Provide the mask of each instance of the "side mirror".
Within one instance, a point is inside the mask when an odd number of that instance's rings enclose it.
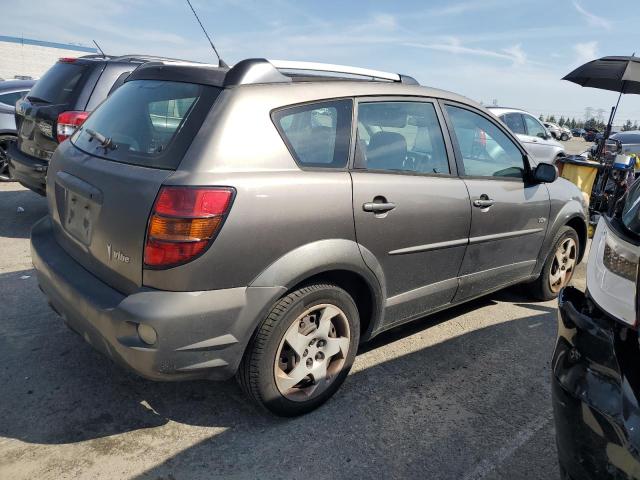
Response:
[[[556,166],[546,163],[538,164],[533,173],[533,178],[536,183],[553,183],[558,177],[558,171]]]

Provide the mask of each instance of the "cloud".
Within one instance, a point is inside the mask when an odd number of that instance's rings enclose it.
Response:
[[[404,46],[445,52],[455,54],[461,54],[482,57],[486,57],[511,61],[515,65],[523,65],[528,61],[525,53],[522,49],[520,44],[505,48],[500,51],[463,46],[459,39],[450,36],[448,43],[427,43],[407,42],[403,43]]]
[[[602,17],[596,15],[584,9],[577,0],[573,0],[573,4],[575,8],[587,21],[590,26],[596,27],[603,28],[607,30],[611,30],[612,26],[610,21]]]
[[[589,41],[591,42],[578,43],[574,45],[574,51],[576,55],[576,60],[575,60],[577,64],[582,64],[595,59],[599,57],[598,52],[598,41]]]

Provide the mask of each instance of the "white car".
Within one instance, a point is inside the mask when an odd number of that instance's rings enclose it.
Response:
[[[545,127],[547,128],[555,139],[565,141],[569,140],[572,136],[571,130],[557,124],[549,122],[544,122]]]
[[[558,157],[565,156],[565,151],[563,146],[553,138],[551,134],[547,129],[539,120],[529,113],[523,110],[510,108],[496,107],[488,107],[490,111],[506,124],[509,129],[513,132],[524,145],[530,155],[537,162],[542,162],[554,164]]]

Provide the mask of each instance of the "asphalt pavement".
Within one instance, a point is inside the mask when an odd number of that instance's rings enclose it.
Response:
[[[277,419],[250,406],[234,381],[221,382],[154,383],[142,379],[116,366],[63,326],[39,291],[30,260],[28,240],[30,226],[47,212],[45,200],[15,184],[0,184],[0,453],[0,479],[129,478],[168,480],[226,478],[245,479],[314,478],[544,479],[558,478],[550,395],[550,361],[556,333],[556,302],[530,302],[523,287],[512,288],[382,334],[361,348],[351,374],[335,397],[315,412],[298,419]],[[573,279],[578,286],[584,287],[584,263]]]

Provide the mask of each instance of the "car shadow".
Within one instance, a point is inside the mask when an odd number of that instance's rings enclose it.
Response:
[[[0,295],[7,300],[0,325],[0,436],[32,444],[60,445],[112,437],[110,455],[132,448],[136,455],[148,449],[157,452],[167,447],[163,435],[175,435],[180,425],[208,427],[207,433],[181,450],[169,441],[169,452],[138,478],[250,477],[261,478],[311,477],[316,478],[368,478],[384,471],[399,477],[460,478],[481,458],[503,446],[505,440],[518,435],[528,425],[540,423],[539,414],[550,418],[548,365],[555,336],[555,312],[538,309],[518,297],[523,314],[511,321],[446,335],[447,339],[425,348],[403,351],[395,351],[397,340],[414,335],[428,335],[437,328],[450,328],[446,322],[514,297],[510,289],[385,332],[361,348],[352,373],[335,397],[320,409],[300,418],[281,420],[251,406],[234,381],[218,382],[154,383],[122,370],[64,327],[38,290],[33,270],[0,274]],[[150,445],[144,446],[117,436],[128,432],[147,430]],[[309,455],[294,453],[308,443]]]
[[[29,238],[32,225],[38,220],[47,214],[47,203],[46,198],[21,187],[16,183],[1,184],[7,186],[0,191],[0,237],[15,238]]]

